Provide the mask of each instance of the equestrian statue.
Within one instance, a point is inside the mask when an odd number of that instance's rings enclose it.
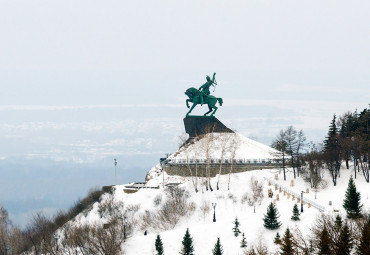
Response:
[[[223,102],[222,98],[217,98],[214,96],[210,95],[210,87],[213,86],[214,90],[217,85],[215,78],[216,72],[215,74],[214,72],[212,80],[209,76],[206,76],[206,83],[202,85],[199,89],[192,87],[186,90],[185,94],[190,98],[186,100],[186,104],[188,108],[190,108],[186,115],[187,117],[192,111],[196,105],[201,104],[201,105],[206,104],[208,105],[209,111],[204,114],[204,116],[208,116],[206,115],[210,113],[212,114],[209,116],[214,116],[214,115],[218,108],[216,105],[217,101],[221,107],[223,103]],[[191,107],[191,109],[189,105],[189,101],[193,103]]]

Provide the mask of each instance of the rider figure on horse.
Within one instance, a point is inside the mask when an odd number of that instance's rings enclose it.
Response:
[[[210,94],[210,89],[209,91],[210,86],[214,86],[215,83],[216,85],[215,78],[216,72],[215,74],[214,72],[212,80],[209,76],[206,77],[207,81],[206,83],[202,85],[199,89],[200,93],[201,105],[203,105],[204,101],[204,97],[208,97]]]

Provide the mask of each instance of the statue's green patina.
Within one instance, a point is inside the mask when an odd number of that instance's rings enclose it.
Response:
[[[206,77],[207,81],[207,82],[200,87],[199,90],[193,87],[190,88],[186,90],[185,94],[190,98],[186,100],[186,105],[191,109],[187,112],[186,116],[190,116],[189,115],[195,107],[195,106],[199,104],[203,105],[204,104],[208,104],[209,111],[204,114],[204,116],[208,116],[206,115],[210,113],[212,114],[209,116],[214,116],[215,112],[217,111],[218,107],[216,107],[216,105],[217,101],[221,107],[223,103],[223,102],[222,98],[217,98],[211,95],[210,94],[210,87],[213,86],[215,87],[217,84],[215,78],[216,72],[215,74],[214,72],[212,80],[209,76]],[[190,108],[189,103],[190,102],[194,103],[193,104]]]

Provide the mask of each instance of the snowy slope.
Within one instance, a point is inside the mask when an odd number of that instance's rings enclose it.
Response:
[[[295,181],[295,187],[289,187],[293,176],[292,172],[288,172],[286,181],[282,180],[283,176],[279,170],[257,170],[231,175],[231,189],[227,191],[227,175],[220,177],[220,190],[206,191],[199,186],[199,192],[195,193],[190,177],[169,176],[165,175],[165,183],[174,182],[181,182],[180,187],[187,189],[190,194],[190,200],[196,204],[196,209],[190,217],[184,218],[173,229],[163,232],[152,230],[145,236],[138,226],[134,233],[123,246],[125,254],[154,254],[154,241],[157,233],[160,233],[164,246],[165,254],[178,254],[180,250],[182,237],[188,227],[194,241],[195,254],[210,254],[213,247],[219,236],[224,249],[224,255],[234,255],[243,254],[240,245],[241,237],[234,237],[232,230],[234,220],[237,216],[241,224],[240,230],[245,233],[249,245],[254,244],[260,235],[272,251],[278,247],[273,243],[273,239],[277,232],[283,233],[288,226],[293,229],[296,225],[303,233],[307,232],[316,216],[321,213],[316,209],[304,207],[304,212],[301,216],[301,221],[294,222],[290,219],[294,202],[280,193],[280,199],[277,203],[277,207],[281,215],[280,219],[283,224],[279,230],[270,231],[264,228],[262,219],[268,205],[273,200],[267,197],[267,188],[273,188],[275,198],[278,191],[275,191],[273,186],[268,186],[268,181],[264,181],[263,177],[274,179],[278,173],[278,182],[284,186],[298,193],[309,188],[309,184],[304,182],[299,177]],[[164,195],[162,187],[162,174],[149,180],[146,186],[160,186],[160,189],[144,189],[132,194],[123,193],[124,185],[117,186],[114,194],[115,201],[123,201],[126,206],[140,203],[140,209],[137,213],[137,218],[147,210],[154,210],[154,198],[159,194]],[[341,176],[335,188],[330,181],[330,176],[326,175],[328,182],[328,187],[317,194],[317,200],[314,199],[314,192],[304,195],[324,206],[327,213],[333,213],[334,208],[343,212],[342,204],[349,177],[351,170],[342,169]],[[253,208],[242,202],[243,195],[249,191],[249,181],[252,176],[264,182],[264,198],[260,206],[256,210],[253,214]],[[370,192],[370,184],[366,183],[361,175],[355,181],[358,189],[361,193],[364,209],[369,210],[370,206],[369,198]],[[87,213],[79,215],[76,222],[81,223],[101,221],[97,211],[97,204],[95,204],[94,209]],[[212,222],[213,214],[212,209],[204,218],[199,208],[203,202],[210,204],[216,202],[216,223]],[[214,188],[217,180],[217,176],[211,179]],[[108,199],[110,195],[105,194],[103,200]],[[333,206],[327,204],[332,200]]]
[[[270,147],[246,137],[238,133],[211,133],[213,134],[208,134],[199,140],[197,140],[192,143],[182,147],[168,157],[168,161],[172,163],[183,163],[187,160],[192,160],[196,159],[202,161],[206,160],[206,156],[204,152],[204,147],[207,139],[209,139],[210,154],[209,157],[213,159],[219,159],[230,160],[232,157],[232,152],[235,148],[235,154],[234,159],[238,161],[240,160],[244,163],[258,161],[260,164],[263,159],[267,161],[272,159],[279,152]],[[147,181],[161,174],[161,168],[159,164],[151,168],[146,177]],[[224,155],[222,155],[222,148],[224,148]]]
[[[270,147],[248,138],[238,133],[212,133],[206,135],[202,138],[189,145],[186,149],[181,149],[176,153],[173,154],[168,158],[172,160],[181,159],[186,159],[186,157],[201,159],[205,159],[206,158],[203,147],[205,140],[210,139],[210,149],[211,147],[210,156],[212,158],[221,158],[222,154],[222,147],[226,147],[223,157],[227,159],[232,157],[233,146],[236,146],[235,159],[269,159],[273,158],[273,154],[278,152]]]

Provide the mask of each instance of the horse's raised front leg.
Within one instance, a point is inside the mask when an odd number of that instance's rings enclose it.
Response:
[[[186,102],[187,109],[188,108],[190,108],[189,104],[190,100],[191,99],[187,99]]]
[[[186,115],[187,116],[188,116],[197,104],[193,103],[192,107],[190,109]]]

